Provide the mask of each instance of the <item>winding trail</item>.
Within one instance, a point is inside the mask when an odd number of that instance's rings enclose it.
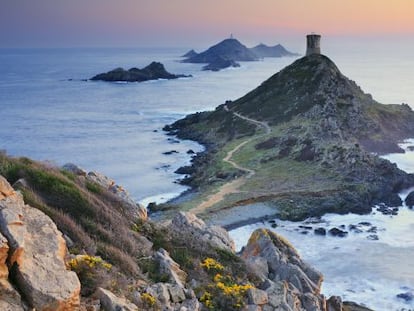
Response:
[[[252,119],[244,116],[236,112],[231,112],[236,116],[239,118],[247,121],[261,127],[265,129],[265,133],[257,136],[254,136],[246,140],[239,144],[229,151],[223,159],[224,162],[228,163],[237,169],[248,174],[227,183],[223,185],[219,188],[219,191],[211,195],[204,201],[194,208],[189,211],[193,213],[198,214],[203,213],[206,209],[223,200],[226,195],[233,193],[237,193],[241,192],[238,189],[244,184],[247,179],[252,177],[256,173],[254,170],[241,166],[231,159],[236,152],[237,152],[244,146],[252,141],[269,134],[272,131],[270,127],[267,123]],[[230,112],[226,104],[223,108],[228,112]]]

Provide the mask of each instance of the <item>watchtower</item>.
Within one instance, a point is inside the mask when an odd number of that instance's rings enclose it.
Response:
[[[320,43],[321,35],[316,34],[312,33],[312,34],[307,35],[307,45],[306,56],[314,54],[321,54]]]

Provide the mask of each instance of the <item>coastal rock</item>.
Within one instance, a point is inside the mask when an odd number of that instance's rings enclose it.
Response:
[[[235,243],[230,237],[226,230],[218,226],[207,226],[204,221],[198,218],[192,213],[179,212],[172,220],[170,227],[172,231],[179,232],[183,236],[187,236],[190,244],[191,240],[195,241],[200,240],[209,243],[214,246],[231,251],[235,251]]]
[[[348,232],[342,230],[335,227],[329,230],[329,232],[332,236],[339,237],[346,237],[348,234]]]
[[[269,300],[267,292],[256,288],[252,288],[247,291],[248,299],[249,304],[259,305],[263,305],[268,303]]]
[[[411,292],[407,292],[405,293],[401,293],[397,295],[397,299],[398,298],[405,300],[406,302],[410,302],[413,301],[414,297],[414,294]]]
[[[99,299],[101,304],[101,308],[105,311],[137,311],[139,310],[137,306],[129,301],[127,299],[118,297],[108,290],[102,288],[98,288],[94,296]]]
[[[326,229],[321,227],[317,228],[314,229],[314,234],[316,235],[320,235],[325,236],[326,234]]]
[[[187,273],[180,269],[180,266],[172,259],[167,251],[163,249],[158,250],[154,256],[156,261],[159,263],[159,273],[164,274],[169,276],[169,281],[183,288],[187,277]]]
[[[270,282],[267,282],[267,291],[269,298],[269,303],[274,307],[286,303],[292,308],[297,308],[299,302],[303,307],[311,305],[315,305],[316,310],[321,310],[324,303],[324,299],[320,294],[320,288],[323,278],[319,272],[304,262],[302,260],[296,250],[283,238],[270,230],[262,229],[256,229],[252,234],[241,256],[250,268],[255,258],[262,258],[266,260],[268,272],[266,276]],[[273,301],[272,299],[276,292],[279,296],[278,301]]]
[[[74,174],[75,175],[82,176],[86,176],[87,174],[87,173],[84,169],[80,167],[75,164],[71,163],[66,163],[66,164],[62,166],[62,170],[63,169]]]
[[[405,204],[410,208],[412,208],[414,205],[414,191],[413,191],[408,194],[408,195],[405,199]]]
[[[117,68],[106,73],[102,73],[95,76],[90,79],[96,81],[98,80],[112,82],[120,81],[131,82],[141,82],[150,80],[165,79],[175,79],[185,77],[191,77],[182,74],[178,75],[172,74],[166,71],[164,65],[158,62],[153,62],[143,69],[133,68],[126,70],[122,68]]]
[[[16,284],[18,289],[26,299],[29,305],[39,310],[75,310],[79,307],[80,299],[80,283],[75,273],[66,269],[64,258],[67,252],[66,245],[61,232],[57,230],[56,226],[50,218],[40,211],[24,204],[22,196],[9,192],[9,196],[0,200],[0,231],[7,239],[10,250],[8,256],[9,271]],[[0,183],[7,187],[7,181],[0,175]]]
[[[337,296],[333,296],[328,299],[326,304],[327,306],[327,311],[343,311],[343,306],[341,298]]]

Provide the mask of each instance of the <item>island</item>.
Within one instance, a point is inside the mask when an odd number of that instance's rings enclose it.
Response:
[[[162,63],[157,62],[153,62],[145,67],[141,69],[136,68],[132,68],[128,70],[121,68],[117,68],[108,72],[99,74],[91,78],[90,80],[95,81],[102,81],[115,82],[119,81],[130,82],[142,82],[150,80],[165,79],[175,79],[180,78],[191,77],[191,75],[176,74],[172,74],[167,71]]]
[[[384,213],[392,212],[389,208],[401,206],[400,191],[414,185],[414,175],[406,173],[390,162],[377,155],[402,151],[397,143],[414,136],[414,113],[408,105],[383,105],[374,100],[370,94],[365,94],[357,84],[343,75],[333,61],[320,53],[320,46],[309,47],[307,56],[301,58],[274,75],[253,90],[237,100],[225,102],[214,110],[192,114],[164,128],[169,132],[183,138],[198,141],[206,146],[206,151],[193,158],[192,166],[179,170],[187,175],[181,182],[192,187],[193,191],[187,198],[180,198],[180,207],[207,218],[213,214],[220,219],[220,211],[263,202],[272,208],[278,218],[293,220],[301,220],[313,216],[320,216],[326,213],[370,213],[374,204],[385,204]],[[174,209],[174,200],[164,207]],[[260,210],[252,210],[251,215],[259,216]]]
[[[280,44],[271,47],[261,44],[252,48],[248,48],[239,41],[231,36],[231,37],[220,42],[209,48],[205,52],[197,53],[193,50],[191,50],[182,56],[186,58],[181,62],[190,63],[206,63],[207,65],[203,67],[203,70],[209,70],[216,71],[230,67],[240,67],[239,61],[257,61],[265,57],[273,57],[296,56],[298,55],[287,50]]]

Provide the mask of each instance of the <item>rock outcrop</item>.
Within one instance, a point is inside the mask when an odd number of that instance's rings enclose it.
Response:
[[[89,79],[93,81],[102,80],[100,81],[115,82],[119,81],[128,82],[142,82],[150,80],[165,79],[174,79],[186,77],[191,77],[186,75],[181,74],[177,75],[176,74],[172,74],[166,71],[164,65],[158,62],[153,62],[143,69],[133,68],[126,70],[122,68],[117,68],[106,73],[102,73],[95,76]]]
[[[243,251],[241,257],[245,260],[247,264],[263,281],[263,290],[268,294],[268,302],[266,302],[272,309],[281,308],[281,310],[325,310],[325,299],[320,293],[320,288],[323,278],[319,272],[301,260],[300,256],[294,248],[283,238],[270,230],[262,229],[257,229],[251,236],[247,245]],[[263,292],[257,300],[266,301],[264,293]]]
[[[79,176],[83,176],[87,181],[98,184],[98,185],[112,193],[121,200],[129,207],[132,214],[141,219],[146,220],[148,216],[146,208],[133,200],[128,191],[121,186],[117,184],[114,180],[98,172],[93,171],[87,172],[80,167],[72,163],[66,163],[62,168],[67,171]]]
[[[186,236],[190,244],[191,240],[196,241],[202,241],[210,244],[214,247],[234,251],[235,247],[234,241],[230,237],[227,231],[221,227],[217,226],[210,226],[206,225],[204,221],[198,218],[192,213],[179,212],[172,220],[170,227],[171,230],[175,232],[179,232],[181,236]]]
[[[154,256],[159,265],[159,273],[161,274],[168,275],[170,283],[176,284],[183,288],[186,282],[187,273],[180,269],[180,266],[172,259],[167,251],[163,249],[158,250]]]
[[[124,298],[117,297],[117,296],[108,290],[99,287],[94,295],[96,298],[100,300],[100,304],[101,308],[99,308],[103,311],[137,311],[139,310],[137,306],[131,302]]]
[[[51,219],[39,210],[25,204],[21,196],[15,192],[4,178],[0,175],[0,191],[3,197],[0,201],[0,230],[6,239],[9,248],[7,262],[10,278],[29,305],[37,310],[78,310],[80,302],[80,283],[75,273],[67,270],[65,265],[66,245],[61,233]],[[6,274],[5,268],[2,264],[2,275]],[[3,238],[3,250],[7,249]]]

